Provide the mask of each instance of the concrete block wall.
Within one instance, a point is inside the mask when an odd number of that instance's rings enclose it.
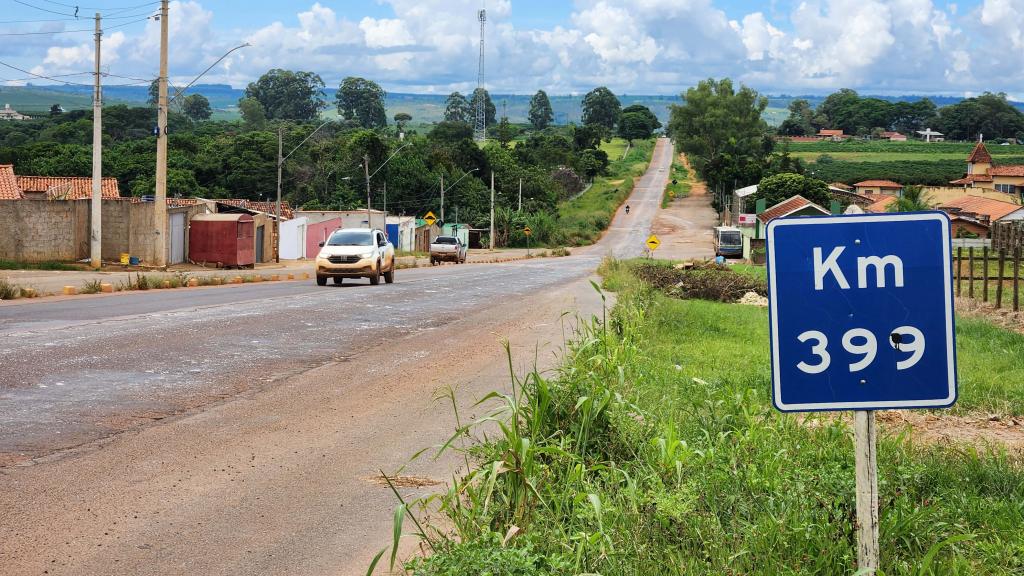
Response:
[[[0,204],[0,258],[9,260],[35,262],[52,260],[69,261],[81,259],[88,255],[88,203],[83,201],[46,201],[2,200]]]

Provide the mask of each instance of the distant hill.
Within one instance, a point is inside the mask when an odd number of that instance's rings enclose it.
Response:
[[[91,108],[91,88],[86,86],[28,86],[22,87],[0,87],[0,108],[6,103],[26,114],[39,114],[47,112],[51,105],[60,103],[66,110]],[[447,94],[423,94],[389,93],[387,97],[387,113],[389,120],[398,112],[406,112],[413,116],[413,124],[428,124],[442,120]],[[209,99],[218,119],[238,118],[237,102],[244,95],[244,90],[221,84],[202,84],[191,87],[187,93],[201,93]],[[618,95],[623,106],[639,104],[649,107],[665,125],[668,121],[670,105],[682,103],[680,96],[658,95]],[[506,113],[513,123],[527,123],[530,95],[513,95],[491,94],[499,117]],[[788,115],[787,106],[795,99],[806,99],[815,107],[826,98],[820,95],[770,95],[765,118],[771,125],[779,125]],[[549,95],[557,124],[581,121],[582,95]],[[148,99],[148,86],[106,87],[104,93],[106,102],[112,104],[144,105]],[[964,98],[944,96],[926,96],[941,107],[960,102]],[[869,96],[889,101],[914,101],[924,97],[915,95],[898,96]],[[336,89],[326,89],[325,95],[332,111]],[[1024,110],[1024,103],[1013,102],[1019,109]]]

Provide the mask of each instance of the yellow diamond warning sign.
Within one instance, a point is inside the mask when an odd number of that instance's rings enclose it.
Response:
[[[657,250],[661,243],[659,239],[658,239],[656,235],[651,235],[646,242],[647,247],[652,251]]]
[[[432,212],[428,212],[424,217],[423,219],[426,223],[428,226],[432,226],[437,220],[436,216]]]
[[[532,234],[532,230],[529,226],[525,226],[523,230],[524,235],[529,236],[533,235]]]

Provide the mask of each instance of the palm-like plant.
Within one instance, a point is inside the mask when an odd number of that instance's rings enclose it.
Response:
[[[897,198],[896,202],[891,203],[888,208],[888,212],[913,212],[930,210],[932,207],[930,199],[924,193],[922,186],[906,186],[901,196]]]

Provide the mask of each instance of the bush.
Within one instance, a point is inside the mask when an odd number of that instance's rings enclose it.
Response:
[[[726,302],[735,302],[748,292],[754,292],[762,296],[767,296],[767,286],[765,281],[751,276],[734,272],[726,266],[714,264],[702,264],[690,269],[677,269],[660,264],[641,263],[634,266],[634,273],[638,278],[670,296],[685,299],[699,299]]]
[[[6,280],[0,279],[0,300],[12,300],[18,298],[20,295],[21,290],[18,286],[10,283]]]

